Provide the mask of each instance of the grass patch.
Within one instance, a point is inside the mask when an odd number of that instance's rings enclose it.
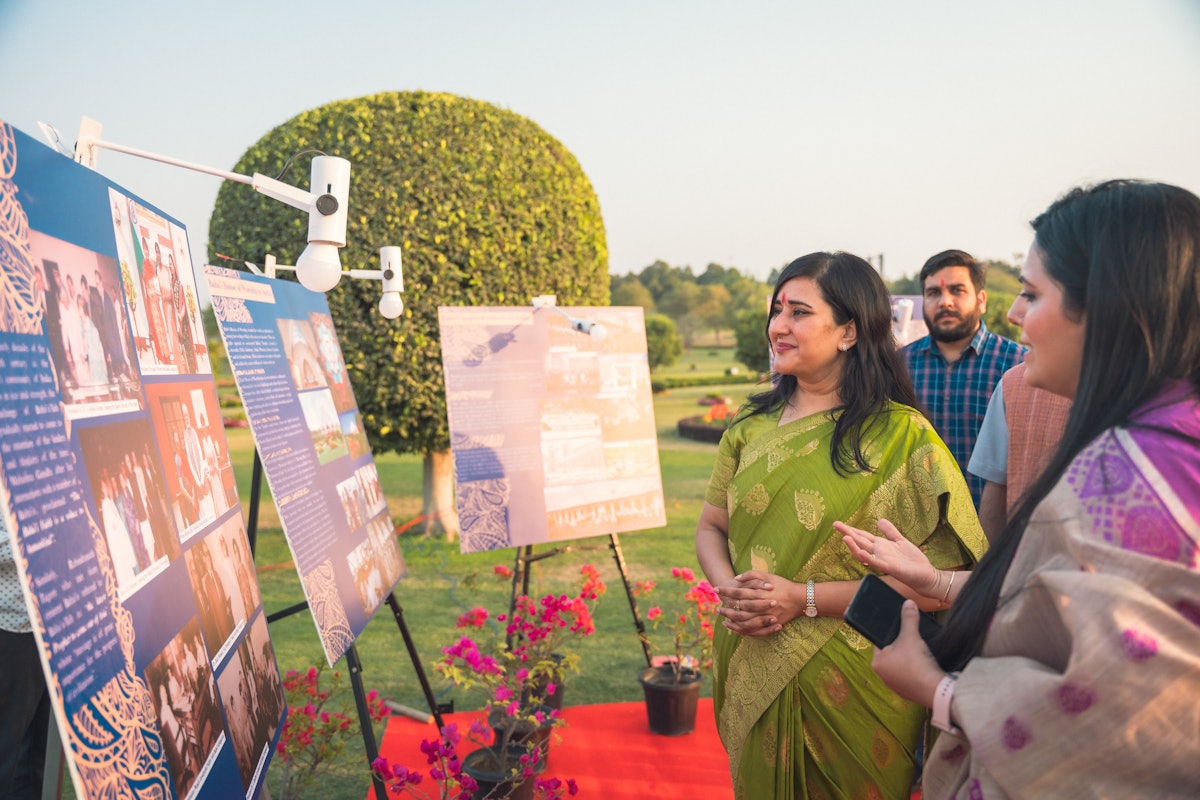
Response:
[[[683,351],[676,363],[668,367],[660,367],[654,371],[652,377],[656,379],[694,377],[708,377],[715,383],[720,382],[730,369],[737,369],[739,373],[745,375],[750,371],[743,365],[735,361],[732,335],[727,337],[728,344],[721,346],[694,346]]]

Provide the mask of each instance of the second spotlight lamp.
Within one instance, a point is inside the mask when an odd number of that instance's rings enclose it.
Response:
[[[380,314],[387,319],[395,319],[403,313],[404,305],[401,296],[403,284],[401,248],[397,246],[384,246],[379,249],[381,269],[351,269],[344,272],[352,278],[383,281],[382,295],[378,306]],[[268,254],[265,259],[263,270],[251,262],[243,262],[254,273],[273,278],[278,270],[296,271],[298,267],[276,263],[274,255]]]
[[[349,270],[349,276],[356,278],[377,279],[382,281],[382,294],[378,306],[380,314],[387,319],[395,319],[403,313],[404,306],[401,294],[403,290],[402,257],[400,246],[384,246],[379,249],[380,270]]]

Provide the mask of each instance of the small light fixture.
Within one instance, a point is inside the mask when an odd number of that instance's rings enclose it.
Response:
[[[379,249],[380,269],[367,270],[351,269],[347,273],[354,278],[378,280],[382,281],[382,294],[378,306],[380,314],[387,319],[395,319],[403,313],[404,305],[401,295],[403,291],[402,255],[400,246],[384,246]]]
[[[556,305],[556,295],[541,295],[533,298],[533,305],[535,309],[548,308],[552,309],[566,318],[571,329],[589,336],[597,342],[603,341],[607,335],[607,328],[601,323],[592,321],[582,318],[573,317]]]

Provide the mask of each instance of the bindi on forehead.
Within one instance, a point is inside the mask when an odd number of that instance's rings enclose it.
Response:
[[[788,302],[787,292],[781,292],[780,295],[780,302],[784,304]]]

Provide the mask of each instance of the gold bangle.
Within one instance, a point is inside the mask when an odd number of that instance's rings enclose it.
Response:
[[[945,593],[940,603],[940,608],[945,608],[948,604],[948,599],[954,583],[956,572],[951,570],[951,576]]]

